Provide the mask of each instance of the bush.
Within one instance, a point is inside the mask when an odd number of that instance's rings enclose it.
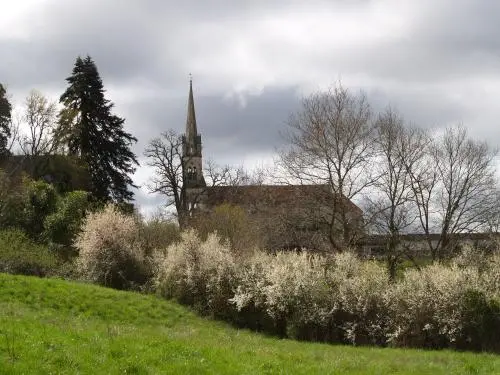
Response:
[[[179,242],[181,238],[179,226],[173,222],[160,217],[155,217],[147,221],[140,221],[139,228],[139,232],[141,244],[144,251],[147,255],[152,255],[157,250],[164,250],[173,243]]]
[[[390,287],[388,275],[386,269],[378,263],[367,261],[362,261],[353,254],[347,252],[334,256],[334,267],[327,277],[331,288],[332,307],[330,315],[330,323],[339,334],[338,341],[359,345],[374,344],[383,345],[386,341],[388,313],[386,304],[385,295]]]
[[[148,280],[149,272],[146,259],[143,252],[140,248],[138,228],[137,224],[132,216],[128,216],[120,212],[112,205],[108,205],[104,210],[88,214],[83,223],[82,230],[78,235],[74,246],[80,251],[76,263],[77,269],[84,279],[103,285],[119,289],[129,289],[142,285]]]
[[[24,209],[22,213],[20,213],[24,219],[24,229],[32,238],[37,239],[39,235],[43,233],[43,224],[46,217],[55,211],[58,196],[53,186],[43,181],[34,181],[26,179],[24,183],[26,191]]]
[[[23,216],[18,214],[24,210],[24,203],[22,186],[16,186],[16,184],[8,174],[4,170],[0,169],[0,229],[3,229],[23,226]]]
[[[215,234],[210,234],[206,241],[201,241],[194,229],[181,234],[181,241],[168,247],[164,252],[157,252],[155,258],[156,266],[154,280],[158,292],[166,298],[176,298],[179,302],[193,306],[196,310],[203,314],[207,314],[227,319],[233,309],[229,301],[233,294],[235,280],[236,266],[229,246],[221,241]]]
[[[500,343],[498,339],[498,332],[500,332],[500,305],[498,301],[493,299],[489,299],[484,293],[476,290],[466,290],[462,293],[460,302],[461,310],[460,321],[462,322],[460,331],[457,337],[455,345],[458,349],[470,349],[478,351],[494,351],[498,352],[500,349]]]
[[[0,177],[0,187],[8,189],[0,195],[0,228],[17,228],[21,229],[33,239],[38,240],[43,230],[43,225],[45,218],[55,210],[58,195],[53,186],[43,181],[34,181],[26,177],[23,178],[21,182],[9,180],[5,175]]]
[[[474,263],[470,253],[465,253],[448,265],[434,264],[418,269],[407,269],[400,279],[390,282],[385,268],[377,262],[362,260],[348,252],[327,257],[305,253],[279,252],[275,255],[257,251],[248,257],[239,260],[227,245],[213,234],[204,242],[192,231],[182,233],[182,240],[156,255],[155,284],[159,293],[168,298],[176,298],[181,302],[193,306],[199,312],[228,319],[238,325],[285,337],[359,345],[371,344],[410,347],[500,351],[500,345],[496,336],[500,330],[500,255],[486,258],[480,264]]]
[[[251,221],[243,208],[229,204],[221,204],[209,213],[196,217],[193,223],[195,227],[202,239],[206,239],[210,233],[216,233],[223,241],[227,241],[235,253],[242,256],[252,252],[257,247],[262,244],[260,242],[261,237],[257,233],[258,229]]]
[[[82,191],[73,191],[66,194],[58,200],[56,207],[55,212],[47,216],[44,221],[44,227],[43,236],[48,242],[59,245],[66,249],[65,254],[67,256],[72,253],[71,248],[76,236],[80,229],[86,211],[89,206],[89,193]]]
[[[465,290],[479,290],[481,286],[477,270],[470,268],[460,268],[455,265],[450,267],[436,264],[425,267],[421,271],[409,270],[405,272],[404,279],[393,286],[388,297],[388,305],[390,310],[391,322],[390,342],[399,346],[413,346],[429,348],[442,348],[454,345],[460,335],[463,323],[461,318],[462,298]]]
[[[389,284],[384,268],[375,264],[364,263],[350,253],[338,254],[329,259],[319,256],[306,253],[280,252],[275,255],[269,255],[258,252],[241,269],[239,278],[240,282],[232,299],[239,311],[249,310],[264,313],[274,321],[273,334],[301,339],[337,342],[364,343],[385,341],[385,332],[382,328],[381,319],[385,309],[383,294]]]
[[[34,242],[23,232],[17,229],[0,231],[0,272],[5,272],[15,274],[32,275],[41,277],[55,274],[58,268],[58,259],[47,247]]]

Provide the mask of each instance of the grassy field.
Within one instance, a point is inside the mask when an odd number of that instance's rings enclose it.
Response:
[[[316,374],[500,374],[500,356],[446,351],[429,351],[348,347],[280,340],[233,328],[224,324],[201,318],[175,303],[140,294],[116,291],[95,286],[55,280],[33,278],[0,274],[0,374]]]

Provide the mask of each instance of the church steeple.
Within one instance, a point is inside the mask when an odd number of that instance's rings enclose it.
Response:
[[[195,110],[193,94],[192,82],[192,78],[190,77],[189,95],[188,100],[188,106],[186,126],[186,137],[189,141],[194,140],[198,134],[197,129]]]
[[[186,126],[186,130],[185,134],[182,138],[183,150],[182,158],[184,183],[187,188],[201,188],[206,186],[202,171],[202,148],[201,135],[198,134],[196,120],[192,82],[192,77],[190,79]]]

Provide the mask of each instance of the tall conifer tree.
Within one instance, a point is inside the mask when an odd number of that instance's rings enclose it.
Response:
[[[126,202],[133,198],[133,194],[128,187],[135,187],[130,176],[135,170],[138,163],[135,156],[129,147],[138,140],[123,129],[124,119],[112,114],[113,103],[105,98],[103,84],[95,64],[91,56],[85,58],[77,57],[71,76],[66,79],[69,85],[60,98],[60,103],[64,106],[59,115],[59,123],[56,136],[59,147],[71,155],[79,157],[87,166],[92,184],[91,191],[94,197],[100,201]]]
[[[0,157],[4,156],[8,154],[7,145],[9,137],[10,139],[11,133],[10,128],[12,107],[7,97],[6,91],[3,85],[0,82]]]

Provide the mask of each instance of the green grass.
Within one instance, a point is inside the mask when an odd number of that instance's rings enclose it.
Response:
[[[275,374],[500,374],[500,356],[457,352],[348,347],[280,340],[233,328],[225,324],[201,318],[177,304],[150,296],[112,290],[91,285],[52,280],[0,274],[0,374]]]

